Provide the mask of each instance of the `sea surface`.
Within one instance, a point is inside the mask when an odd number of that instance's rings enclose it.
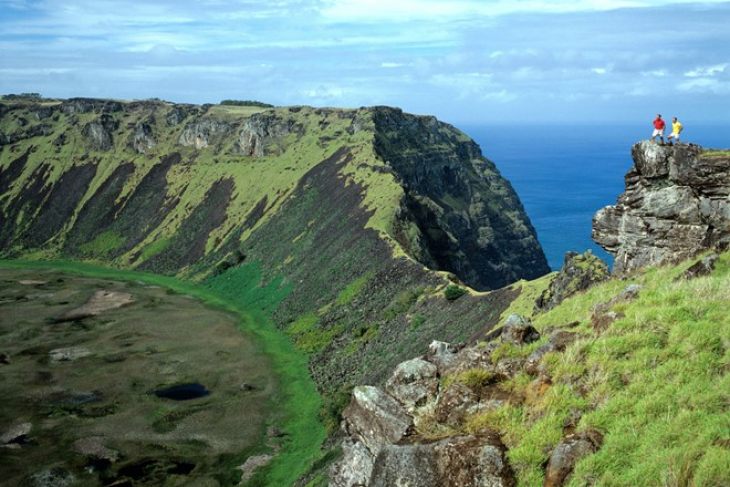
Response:
[[[649,137],[651,128],[649,123],[641,124],[516,126],[502,125],[458,126],[481,146],[483,154],[495,163],[500,171],[512,184],[519,196],[536,230],[551,267],[556,270],[561,267],[565,252],[572,250],[582,252],[589,249],[611,263],[611,257],[591,240],[591,224],[594,213],[602,207],[616,202],[618,196],[624,189],[624,175],[632,165],[631,148],[634,143]],[[730,122],[720,125],[701,125],[685,123],[684,140],[707,147],[730,148]]]

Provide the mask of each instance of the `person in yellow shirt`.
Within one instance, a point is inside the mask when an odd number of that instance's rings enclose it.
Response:
[[[680,134],[683,130],[683,126],[677,117],[673,117],[672,122],[672,133],[668,136],[667,140],[668,140],[670,144],[674,141],[678,143],[680,139]]]

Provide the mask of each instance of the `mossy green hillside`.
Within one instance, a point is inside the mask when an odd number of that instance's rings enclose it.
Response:
[[[721,255],[712,275],[691,280],[679,278],[691,263],[650,269],[627,280],[612,279],[567,299],[549,312],[533,315],[533,325],[545,335],[540,341],[525,346],[505,345],[491,356],[496,360],[511,356],[524,358],[544,343],[550,329],[578,321],[573,330],[581,337],[563,352],[550,352],[544,360],[545,375],[552,378],[547,385],[522,372],[499,387],[518,399],[498,409],[470,417],[463,426],[466,431],[474,432],[486,427],[500,431],[509,451],[508,456],[522,486],[541,485],[548,454],[563,437],[566,425],[576,421],[577,431],[593,429],[602,433],[604,441],[598,452],[579,461],[568,485],[613,485],[617,486],[656,485],[688,485],[717,487],[724,485],[730,473],[727,446],[730,436],[727,392],[730,388],[727,338],[730,334],[730,252]],[[594,330],[591,319],[594,307],[615,297],[630,284],[642,286],[636,299],[618,303],[612,308],[620,317],[604,331]],[[528,310],[518,298],[506,312]]]

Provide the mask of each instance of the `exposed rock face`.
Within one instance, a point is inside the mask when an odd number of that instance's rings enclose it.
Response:
[[[514,485],[511,470],[504,459],[504,448],[497,437],[456,436],[428,444],[388,445],[376,458],[371,479],[367,485],[375,487],[387,487],[405,485],[415,487],[507,487]]]
[[[285,119],[276,115],[275,113],[266,112],[255,114],[244,121],[238,137],[238,146],[240,150],[244,155],[256,157],[262,157],[268,153],[277,152],[276,148],[274,145],[277,140],[291,133],[302,133],[303,127],[297,124],[291,119]]]
[[[730,156],[712,156],[696,145],[663,146],[647,141],[635,145],[632,150],[634,165],[626,176],[626,190],[619,198],[616,205],[603,208],[593,218],[593,239],[616,257],[614,271],[620,273],[651,265],[673,262],[688,258],[700,251],[712,247],[724,248],[730,244]]]
[[[154,138],[152,128],[149,123],[141,122],[135,126],[135,130],[131,146],[137,153],[143,154],[156,146],[156,142]]]
[[[177,142],[184,146],[193,146],[197,149],[207,148],[210,143],[212,137],[226,134],[232,129],[228,123],[212,119],[203,119],[186,125]]]
[[[563,266],[560,271],[552,281],[549,286],[536,301],[535,308],[539,311],[547,311],[558,305],[566,298],[580,291],[585,290],[594,284],[606,280],[610,275],[607,264],[587,250],[584,254],[570,252],[566,253]]]
[[[453,272],[464,282],[477,289],[495,289],[523,278],[532,279],[548,273],[550,269],[531,225],[517,196],[509,183],[500,174],[492,162],[483,157],[478,146],[458,130],[431,117],[416,117],[391,108],[379,107],[374,110],[376,152],[390,165],[406,191],[401,217],[399,241],[421,262],[432,268]],[[448,202],[459,201],[456,205]]]
[[[113,146],[113,133],[118,127],[118,122],[110,115],[106,114],[102,114],[98,120],[90,122],[84,126],[82,133],[86,139],[90,147],[94,150],[109,151]]]

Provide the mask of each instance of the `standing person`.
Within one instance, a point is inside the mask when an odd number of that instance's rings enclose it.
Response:
[[[672,133],[666,139],[671,143],[673,139],[675,142],[679,143],[680,138],[680,134],[683,130],[683,126],[676,117],[673,117],[672,122]]]
[[[656,118],[653,122],[654,130],[651,139],[653,142],[657,136],[659,136],[662,144],[664,143],[664,136],[665,122],[658,113]]]

